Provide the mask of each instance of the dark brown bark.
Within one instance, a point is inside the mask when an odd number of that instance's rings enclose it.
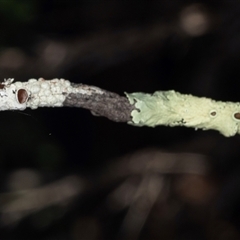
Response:
[[[64,106],[73,107],[79,107],[91,110],[91,112],[95,115],[106,117],[111,120],[117,122],[126,122],[131,121],[131,112],[135,109],[134,105],[131,105],[126,97],[121,96],[115,93],[100,89],[103,93],[100,94],[95,87],[87,86],[90,92],[91,90],[91,95],[84,94],[78,93],[72,93],[67,96],[63,104]],[[74,84],[73,87],[87,87],[84,85],[78,84]]]

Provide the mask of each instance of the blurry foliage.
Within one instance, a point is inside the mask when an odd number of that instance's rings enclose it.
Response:
[[[22,23],[26,24],[32,21],[36,15],[37,13],[37,5],[39,1],[37,0],[20,0],[22,1],[14,0],[3,0],[1,1],[0,2],[0,11],[1,17],[5,19],[5,23],[7,23],[11,22],[14,24],[18,23]]]
[[[24,37],[30,37],[32,32],[30,27],[33,23],[37,15],[39,0],[20,0],[22,1],[14,0],[2,0],[0,3],[0,48],[3,48],[7,46],[17,45],[21,44],[22,46],[24,43]]]

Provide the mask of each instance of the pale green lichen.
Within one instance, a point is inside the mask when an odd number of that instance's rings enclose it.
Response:
[[[138,126],[145,126],[154,127],[158,125],[195,127],[195,129],[201,128],[204,130],[213,129],[222,133],[223,135],[228,137],[240,132],[240,117],[237,116],[240,115],[240,103],[227,102],[215,101],[211,99],[202,97],[201,98],[185,94],[181,94],[172,90],[173,91],[158,91],[153,94],[137,93],[125,93],[130,103],[135,105],[136,110],[133,110],[131,114],[133,120],[128,123]]]

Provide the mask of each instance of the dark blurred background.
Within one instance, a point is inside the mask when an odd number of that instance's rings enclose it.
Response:
[[[214,131],[196,131],[192,129],[176,127],[139,128],[93,116],[87,110],[70,108],[45,108],[34,110],[2,112],[0,122],[1,129],[0,148],[0,239],[58,239],[87,240],[104,239],[153,240],[158,239],[171,240],[240,239],[240,136],[226,138]],[[153,92],[157,90],[172,90],[226,101],[240,101],[238,94],[240,71],[240,1],[220,1],[160,0],[156,1],[136,0],[121,1],[31,0],[0,0],[0,79],[13,78],[17,81],[26,81],[31,78],[64,78],[73,82],[94,85],[123,95],[124,92]]]

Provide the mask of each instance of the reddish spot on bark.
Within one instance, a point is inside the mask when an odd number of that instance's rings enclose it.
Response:
[[[240,120],[240,113],[238,112],[239,113],[235,113],[234,116],[236,119]]]
[[[214,111],[210,113],[212,117],[213,116],[216,116],[216,112]]]
[[[21,103],[21,104],[26,102],[28,98],[28,94],[26,90],[24,89],[19,89],[17,92],[17,98],[19,103]]]

